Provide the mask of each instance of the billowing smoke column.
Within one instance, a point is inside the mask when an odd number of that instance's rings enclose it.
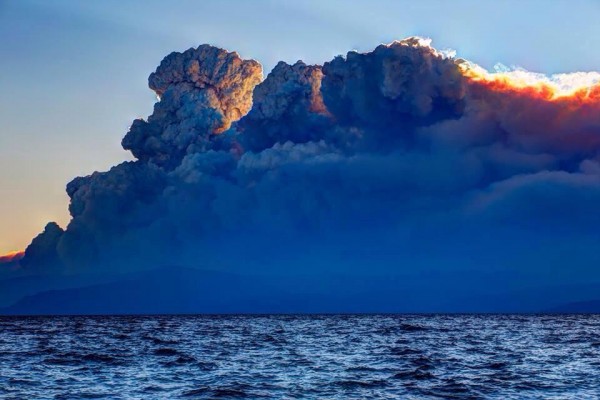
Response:
[[[230,127],[232,122],[238,120],[249,111],[252,103],[252,91],[262,78],[262,68],[255,60],[244,61],[235,53],[231,53],[204,44],[196,49],[191,49],[183,53],[173,53],[166,57],[156,71],[149,76],[149,86],[161,99],[156,105],[153,113],[147,120],[135,120],[122,142],[123,147],[141,161],[148,162],[168,169],[173,168],[180,164],[183,157],[188,153],[205,151],[211,148],[214,135],[221,133]]]
[[[398,256],[393,260],[381,260],[389,269],[410,270],[416,253],[457,256],[456,263],[475,259],[477,251],[506,252],[497,232],[509,232],[505,237],[528,238],[523,232],[551,232],[559,238],[581,236],[595,241],[600,220],[600,90],[595,81],[560,96],[548,85],[484,73],[476,66],[434,50],[424,39],[411,38],[379,47],[367,54],[352,52],[319,66],[279,63],[263,82],[260,64],[207,45],[167,56],[148,81],[160,99],[148,120],[135,120],[122,143],[137,159],[68,183],[72,220],[65,230],[52,223],[28,247],[21,265],[31,271],[61,268],[126,268],[136,265],[219,262],[260,258],[260,263],[276,262],[274,254],[294,250],[299,252],[280,259],[306,258],[306,264],[327,257],[317,251],[327,242],[331,254],[351,254],[334,260],[340,265],[364,255],[371,264],[387,251]]]

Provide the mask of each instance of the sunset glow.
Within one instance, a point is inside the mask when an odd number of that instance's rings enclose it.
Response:
[[[8,253],[0,256],[0,264],[9,263],[17,261],[23,258],[25,252],[23,251],[12,251]]]

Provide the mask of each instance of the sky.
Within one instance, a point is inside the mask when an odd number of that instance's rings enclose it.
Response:
[[[157,97],[147,86],[147,78],[166,54],[207,43],[238,51],[242,57],[257,59],[267,72],[280,60],[291,62],[301,59],[308,63],[322,63],[351,49],[367,51],[379,44],[414,35],[430,37],[437,49],[454,49],[461,56],[488,68],[500,63],[546,73],[599,70],[600,66],[600,28],[600,3],[596,1],[513,1],[491,2],[459,1],[354,1],[201,1],[125,1],[82,2],[78,1],[0,1],[0,85],[4,94],[0,99],[0,222],[0,254],[23,249],[48,221],[56,221],[64,227],[69,220],[65,185],[74,177],[101,171],[132,157],[119,144],[134,118],[149,116]]]

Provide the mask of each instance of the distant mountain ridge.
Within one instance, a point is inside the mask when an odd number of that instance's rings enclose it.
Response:
[[[574,302],[565,304],[548,310],[548,312],[555,313],[571,313],[600,314],[600,299],[594,300]]]
[[[0,309],[0,315],[72,315],[95,314],[205,314],[256,313],[448,313],[467,312],[471,313],[534,312],[600,312],[600,301],[574,302],[580,296],[592,296],[600,290],[600,285],[570,286],[523,291],[492,295],[483,293],[466,299],[457,293],[449,292],[445,299],[431,299],[423,288],[397,278],[389,277],[311,276],[247,276],[224,272],[177,267],[169,267],[126,276],[122,280],[73,288],[43,291],[23,298],[10,306]],[[555,294],[555,304],[546,304],[550,292]],[[444,291],[442,286],[434,290]]]

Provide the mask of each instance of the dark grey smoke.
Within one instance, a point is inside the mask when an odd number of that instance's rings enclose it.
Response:
[[[237,55],[205,44],[195,49],[190,49],[182,53],[173,53],[166,57],[158,68],[149,78],[149,86],[161,99],[155,106],[154,112],[146,121],[139,119],[134,121],[129,131],[122,141],[123,148],[131,151],[136,158],[169,168],[175,167],[187,153],[203,151],[212,148],[211,140],[213,135],[224,131],[249,111],[252,103],[252,91],[262,78],[262,68],[255,60],[243,60]]]
[[[558,268],[542,255],[538,263],[530,253],[549,244],[563,243],[571,253],[581,243],[581,250],[595,257],[589,243],[597,243],[600,196],[600,106],[596,103],[575,105],[557,101],[553,102],[522,93],[500,92],[467,79],[455,59],[444,55],[413,37],[363,54],[352,52],[319,66],[279,63],[263,82],[260,64],[207,45],[167,56],[148,81],[160,98],[147,120],[135,120],[122,143],[137,159],[68,183],[72,219],[65,231],[52,224],[28,246],[22,267],[32,271],[52,264],[53,268],[126,269],[175,263],[240,268],[256,266],[301,271],[305,268],[341,268],[350,271],[369,270],[370,266],[401,274],[428,268],[483,270],[515,266],[536,275],[542,268]],[[529,255],[510,259],[510,251]]]

